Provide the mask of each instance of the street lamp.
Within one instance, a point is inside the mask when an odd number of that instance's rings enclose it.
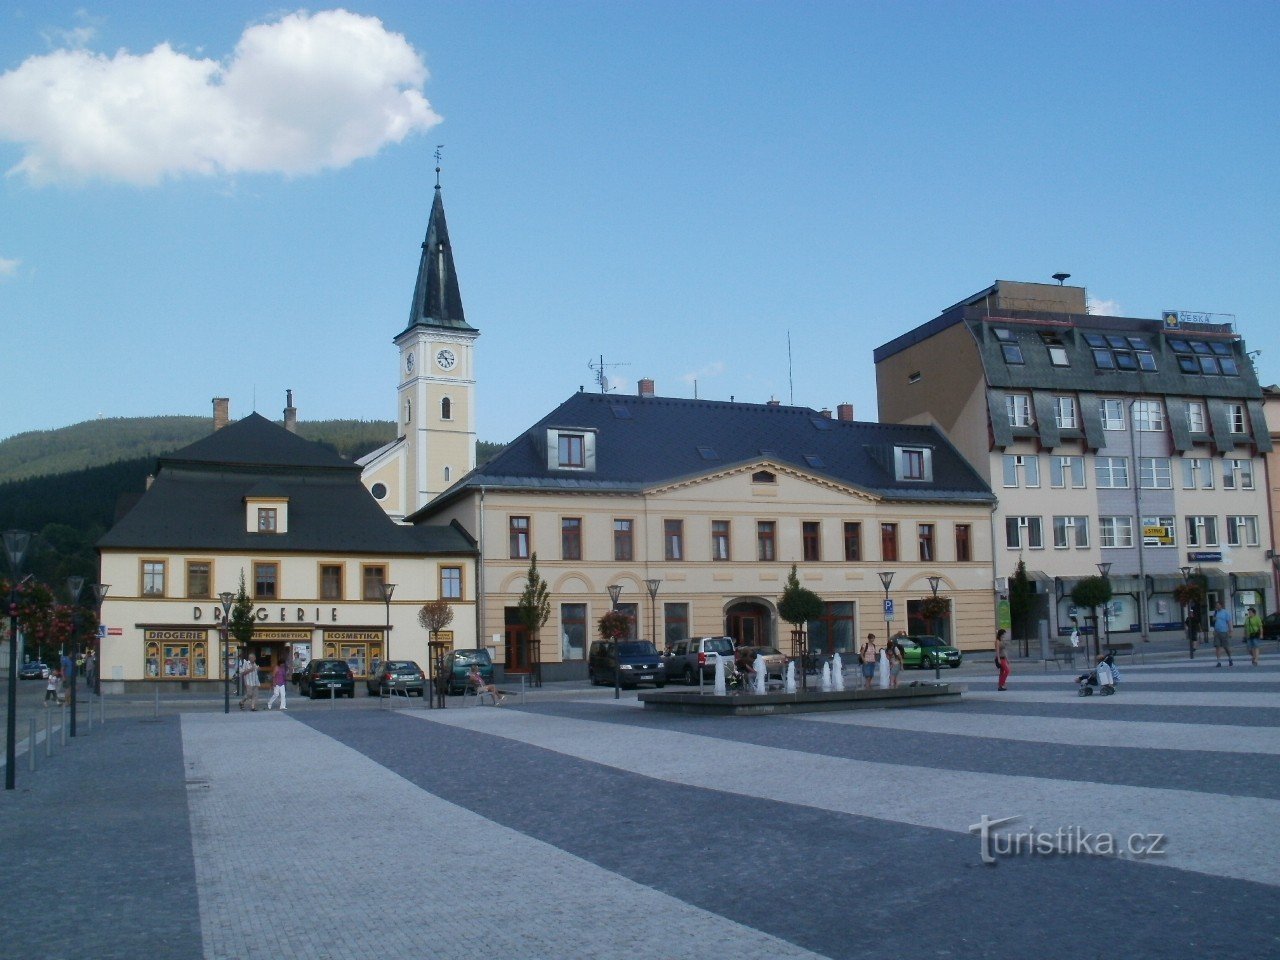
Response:
[[[397,585],[393,583],[381,582],[379,585],[386,608],[386,630],[384,634],[384,640],[383,657],[385,663],[390,661],[389,641],[390,639],[390,617],[389,612],[392,596]]]
[[[27,531],[11,530],[3,534],[4,549],[11,572],[9,599],[10,634],[6,745],[5,790],[15,789],[16,745],[17,657],[17,588],[22,566],[29,546],[31,536]]]
[[[1101,577],[1109,584],[1109,574],[1112,564],[1111,562],[1099,562],[1096,565]],[[1103,627],[1106,632],[1106,639],[1109,646],[1109,631],[1110,599],[1104,605],[1104,610]],[[1095,610],[1095,656],[1100,655],[1100,640],[1097,619]]]
[[[885,639],[887,643],[890,633],[890,618],[891,602],[889,596],[890,587],[895,574],[891,571],[887,572],[880,572],[878,575],[882,583],[885,593],[884,607],[885,623]]]
[[[620,668],[618,646],[618,641],[614,639],[614,662],[615,684],[615,699],[620,699]],[[607,589],[611,602],[611,610],[617,611],[618,603],[623,587],[619,584],[610,584]]]
[[[224,676],[224,714],[229,714],[230,688],[230,680],[231,666],[229,662],[229,642],[230,638],[229,619],[231,610],[236,598],[234,593],[227,591],[219,594],[219,598],[223,614],[222,623],[222,652],[221,657]]]
[[[654,578],[645,580],[646,587],[648,591],[651,602],[651,642],[656,647],[656,599],[662,580]]]
[[[70,667],[69,671],[64,668],[64,674],[71,674],[67,680],[70,705],[70,718],[69,735],[73,738],[77,736],[76,710],[76,669],[78,641],[79,609],[78,602],[83,589],[85,577],[74,575],[67,578],[66,586],[72,610],[72,628],[70,656],[64,660]]]
[[[101,696],[100,682],[102,666],[102,659],[101,644],[103,629],[101,619],[102,606],[110,588],[109,584],[96,583],[91,585],[94,599],[96,619],[98,628],[95,638],[95,646],[93,680],[94,696]]]

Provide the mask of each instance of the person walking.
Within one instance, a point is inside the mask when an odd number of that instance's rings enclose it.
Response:
[[[287,711],[286,700],[286,687],[289,677],[289,670],[283,657],[277,664],[273,673],[273,691],[266,708],[269,712],[278,699],[281,711]]]
[[[1190,651],[1190,658],[1194,659],[1198,644],[1201,619],[1201,607],[1197,600],[1193,599],[1189,602],[1187,617],[1185,622]]]
[[[1230,614],[1225,608],[1223,602],[1219,600],[1212,615],[1211,620],[1213,632],[1213,641],[1217,668],[1221,667],[1221,655],[1226,652],[1229,667],[1234,665],[1229,646],[1230,634],[1232,627]]]
[[[899,641],[905,635],[901,632],[889,640],[885,649],[889,665],[889,685],[891,689],[898,687],[900,675],[903,667],[904,648]]]
[[[1262,621],[1257,612],[1256,608],[1251,606],[1248,609],[1244,624],[1245,642],[1251,658],[1251,662],[1254,667],[1259,666],[1259,649],[1262,637]]]
[[[56,704],[60,702],[58,690],[60,680],[58,670],[54,669],[50,669],[47,679],[44,702],[46,706],[51,699]]]
[[[998,668],[998,691],[1003,691],[1007,689],[1007,682],[1010,672],[1010,665],[1005,647],[1005,639],[1006,630],[1002,628],[997,630],[995,641],[995,663]]]
[[[243,695],[239,703],[240,710],[244,710],[248,703],[252,712],[257,710],[257,701],[259,682],[257,663],[246,649],[239,663],[237,671],[242,683]]]
[[[875,672],[878,655],[875,633],[869,633],[860,651],[860,659],[865,689],[871,689]]]

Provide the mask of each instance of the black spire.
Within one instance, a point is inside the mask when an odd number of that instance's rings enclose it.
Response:
[[[422,245],[422,253],[413,298],[408,328],[421,325],[471,331],[475,329],[468,325],[465,319],[444,212],[439,182],[437,182],[426,237]]]

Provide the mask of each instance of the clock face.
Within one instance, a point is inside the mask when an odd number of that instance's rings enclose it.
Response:
[[[457,359],[453,351],[447,348],[443,348],[438,351],[435,358],[438,366],[444,370],[450,370],[456,365]]]
[[[406,356],[405,361],[405,365],[407,372],[412,373],[415,367],[415,354],[411,351]]]

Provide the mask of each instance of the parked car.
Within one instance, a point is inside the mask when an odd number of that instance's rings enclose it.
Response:
[[[1280,640],[1280,612],[1275,612],[1270,614],[1263,618],[1263,633],[1262,635],[1264,640]]]
[[[621,641],[594,641],[591,645],[588,658],[588,675],[592,684],[618,684],[623,687],[632,688],[642,683],[651,683],[657,688],[665,687],[666,675],[661,656],[651,641],[625,640]]]
[[[314,700],[317,696],[330,695],[329,690],[334,691],[333,696],[343,696],[354,698],[355,683],[354,674],[347,662],[340,659],[317,658],[310,661],[301,675],[299,683],[299,694]]]
[[[721,657],[731,662],[734,654],[733,638],[725,636],[686,639],[675,642],[663,657],[663,666],[666,679],[671,681],[682,680],[687,684],[697,684],[699,667],[705,680],[713,680],[716,662]]]
[[[467,678],[473,663],[479,665],[479,671],[486,684],[492,684],[494,680],[494,667],[489,652],[484,649],[457,649],[449,652],[445,658],[442,673],[437,682],[445,688],[447,693],[452,694],[464,692],[468,684]]]
[[[18,676],[21,679],[47,679],[49,675],[49,668],[47,664],[39,661],[27,661],[20,666]]]
[[[745,650],[753,663],[757,655],[764,655],[767,679],[783,679],[789,658],[774,646],[756,646],[739,648],[738,654]]]
[[[384,686],[403,690],[412,695],[424,696],[426,681],[425,673],[415,661],[381,661],[366,681],[367,692],[371,696],[381,696]]]
[[[918,635],[910,637],[901,637],[897,639],[903,648],[903,668],[917,667],[922,669],[943,666],[958,668],[962,663],[962,653],[939,637],[930,635]]]

